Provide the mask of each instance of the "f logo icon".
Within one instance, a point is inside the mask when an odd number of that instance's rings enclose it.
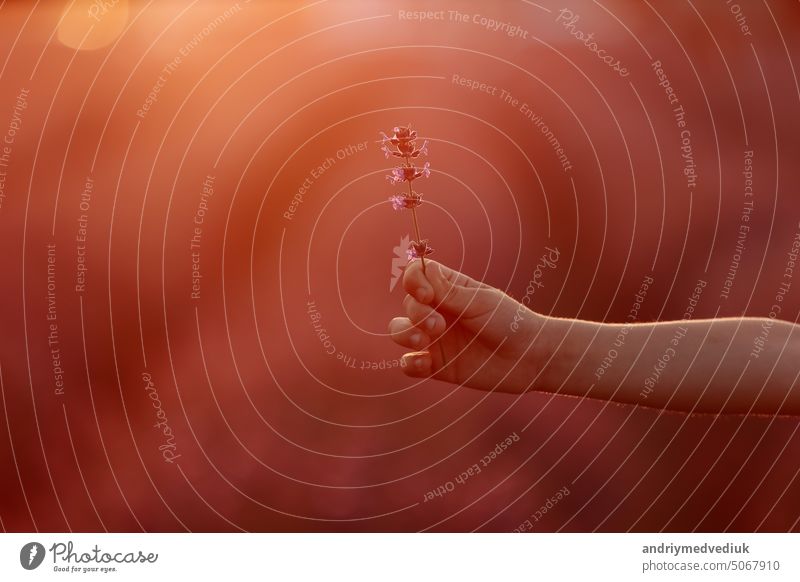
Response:
[[[42,544],[35,542],[30,542],[23,546],[20,552],[20,562],[23,568],[27,570],[33,570],[40,566],[45,557],[45,549]]]

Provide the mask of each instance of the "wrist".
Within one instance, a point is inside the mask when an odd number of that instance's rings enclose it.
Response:
[[[556,392],[577,396],[586,395],[591,384],[588,378],[591,374],[588,370],[597,359],[593,353],[595,344],[593,340],[601,330],[603,324],[567,318],[544,317],[541,325],[538,342],[539,346],[536,357],[539,363],[538,377],[532,389],[548,392]]]

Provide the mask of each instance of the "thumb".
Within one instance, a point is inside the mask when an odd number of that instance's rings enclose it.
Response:
[[[460,317],[476,317],[494,309],[499,298],[495,289],[485,284],[435,261],[426,260],[424,271],[420,260],[413,260],[406,268],[403,279],[405,291],[421,303],[429,305],[438,311]]]

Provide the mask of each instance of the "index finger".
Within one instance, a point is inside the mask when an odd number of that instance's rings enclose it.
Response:
[[[471,299],[475,292],[480,289],[491,289],[491,287],[445,265],[429,259],[425,261],[425,270],[423,271],[421,259],[415,259],[407,265],[403,277],[404,290],[419,302],[428,305],[456,299],[453,294],[453,290],[470,290],[460,299]]]
[[[403,277],[403,285],[406,292],[420,302],[426,305],[432,303],[435,295],[431,284],[422,268],[422,261],[419,259],[414,259],[406,266]],[[426,263],[426,269],[435,262],[428,260]]]

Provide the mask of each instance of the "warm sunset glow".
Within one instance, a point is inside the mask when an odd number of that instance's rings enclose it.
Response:
[[[64,14],[58,28],[58,40],[70,48],[90,50],[101,48],[113,42],[122,32],[128,21],[128,0],[76,0],[66,3]]]

